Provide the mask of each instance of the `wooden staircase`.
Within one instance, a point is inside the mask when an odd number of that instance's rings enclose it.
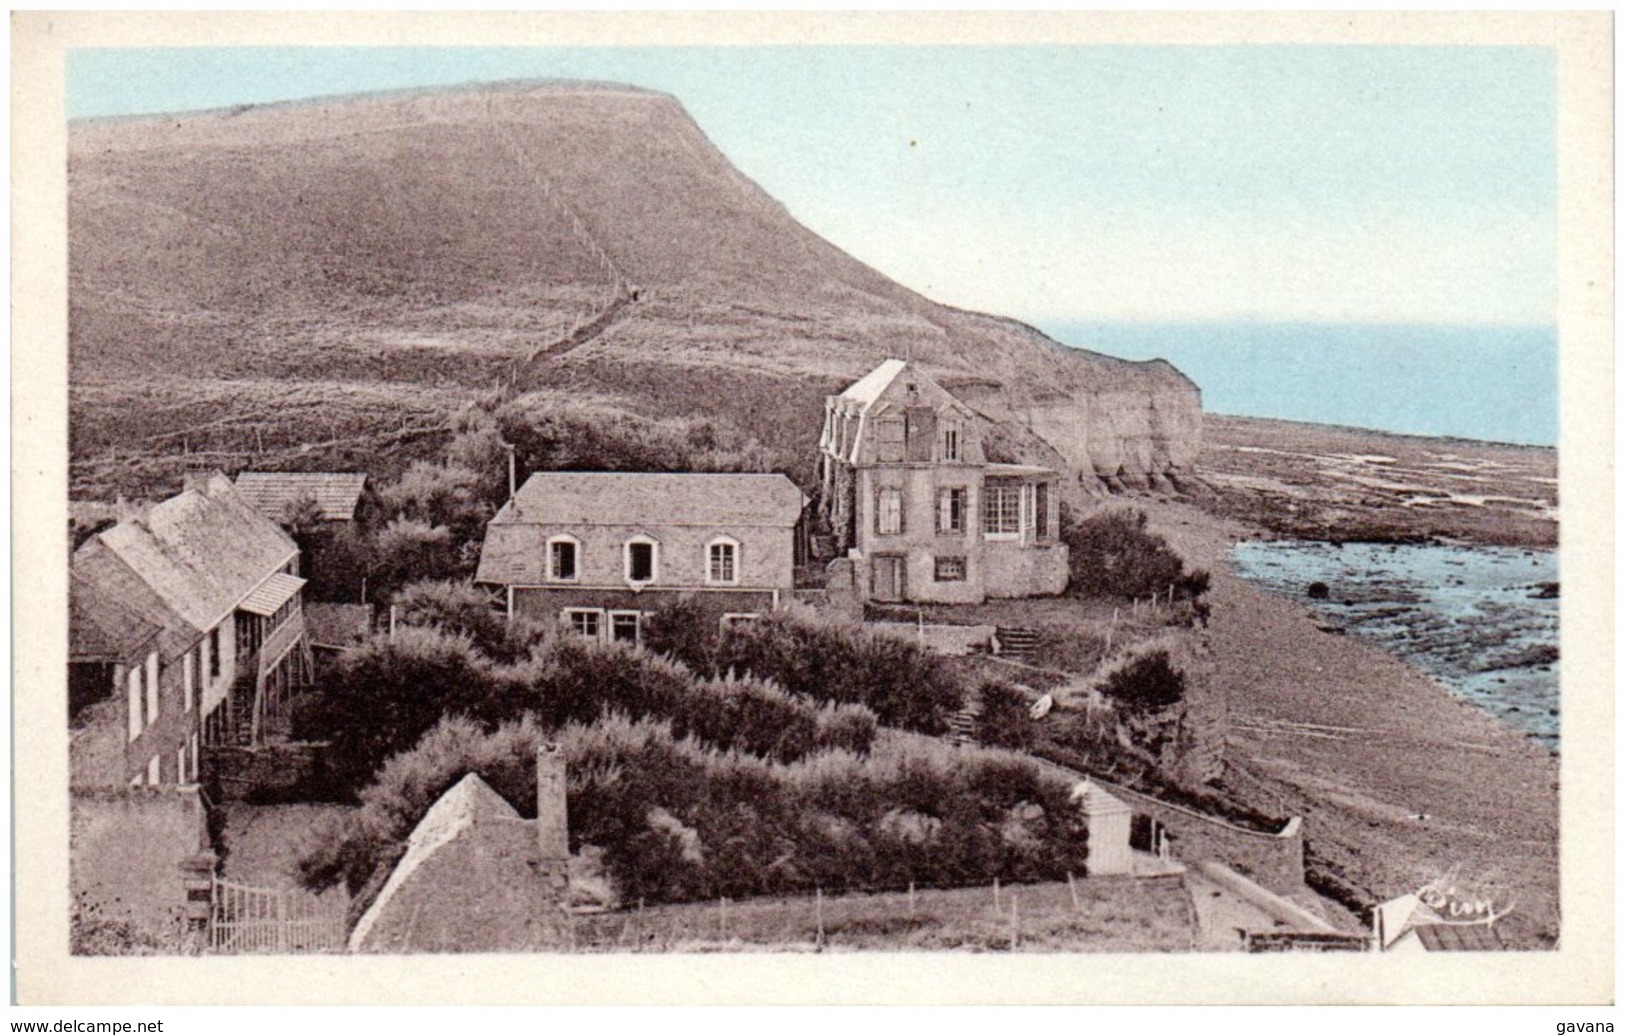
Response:
[[[1030,656],[1038,646],[1039,636],[1038,631],[1024,627],[1009,627],[999,626],[996,633],[1000,648],[999,654],[1012,657],[1023,657]]]

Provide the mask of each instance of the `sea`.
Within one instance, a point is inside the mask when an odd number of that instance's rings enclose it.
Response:
[[[1560,746],[1560,699],[1558,567],[1556,551],[1507,547],[1275,541],[1241,543],[1231,554],[1236,573],[1265,589],[1305,601],[1328,626],[1370,641],[1432,674],[1453,693],[1558,753]],[[1327,587],[1324,599],[1313,599],[1306,591],[1316,582]]]
[[[1276,323],[1131,323],[1072,320],[1040,324],[1058,342],[1127,359],[1165,358],[1201,386],[1205,412],[1332,424],[1417,435],[1553,446],[1558,438],[1558,337],[1554,327]],[[1239,575],[1269,590],[1306,601],[1331,626],[1374,643],[1434,675],[1452,692],[1557,752],[1560,746],[1558,635],[1557,558],[1555,550],[1439,545],[1335,544],[1289,541],[1240,544],[1232,556]],[[1326,599],[1310,600],[1305,591],[1315,581],[1327,584]]]
[[[1204,412],[1333,424],[1428,436],[1445,436],[1530,445],[1556,445],[1558,433],[1558,339],[1555,327],[1362,324],[1256,323],[1130,323],[1059,320],[1039,323],[1042,330],[1062,343],[1127,359],[1165,358],[1201,386]]]

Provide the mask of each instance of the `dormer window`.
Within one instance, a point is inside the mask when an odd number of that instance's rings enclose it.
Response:
[[[961,461],[961,425],[956,421],[947,421],[942,424],[940,459],[944,461]]]
[[[719,584],[733,584],[738,582],[738,563],[739,543],[730,537],[723,536],[712,540],[707,546],[707,582]]]
[[[628,582],[636,584],[654,582],[658,576],[658,541],[647,535],[638,535],[627,541],[625,548],[625,576]]]
[[[875,460],[882,463],[903,461],[905,446],[905,427],[903,419],[899,417],[887,417],[875,421]]]
[[[578,580],[580,543],[573,537],[566,534],[549,538],[547,545],[547,574],[550,581],[572,582]]]

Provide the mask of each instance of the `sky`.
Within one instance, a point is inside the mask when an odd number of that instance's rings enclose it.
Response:
[[[630,83],[674,94],[722,151],[807,226],[891,277],[939,301],[1032,321],[1298,321],[1548,326],[1556,321],[1556,54],[1545,47],[1065,46],[938,47],[206,48],[69,51],[67,65],[68,117],[177,111],[341,93],[522,78],[577,78]]]

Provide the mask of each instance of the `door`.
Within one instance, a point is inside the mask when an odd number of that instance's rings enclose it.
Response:
[[[878,555],[873,558],[873,577],[872,599],[882,602],[894,602],[903,601],[905,594],[905,576],[904,557],[895,555]]]

